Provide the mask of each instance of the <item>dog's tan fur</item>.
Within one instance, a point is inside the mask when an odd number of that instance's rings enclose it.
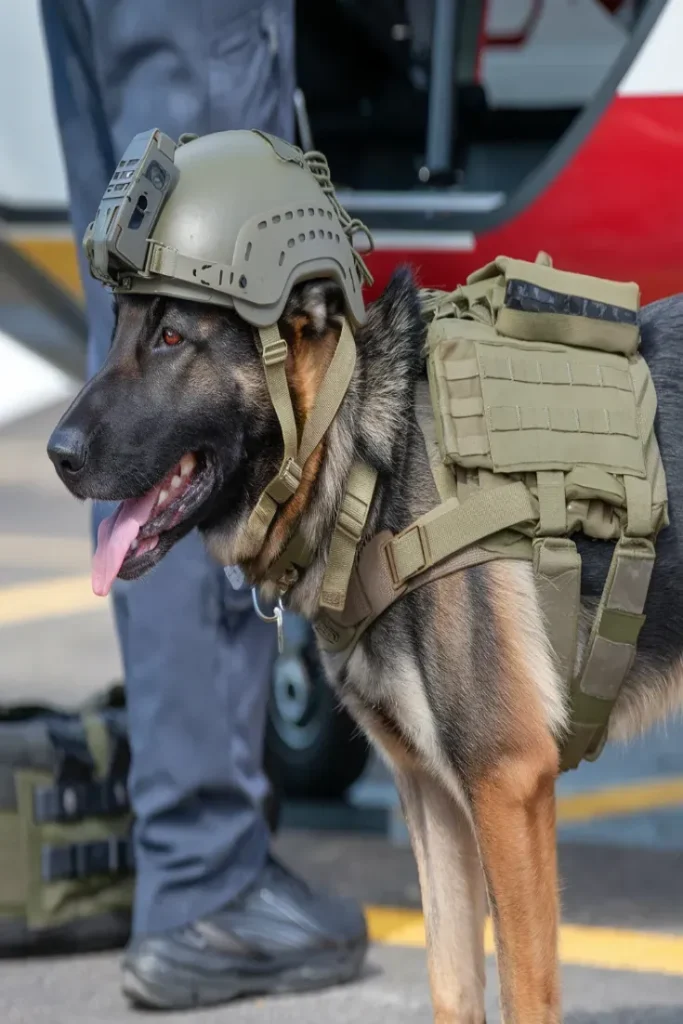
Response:
[[[437,1024],[481,1024],[484,1020],[483,926],[487,892],[495,929],[505,1024],[558,1024],[561,1018],[557,950],[559,908],[555,839],[555,780],[558,773],[558,743],[567,725],[567,697],[555,671],[529,564],[497,560],[433,582],[398,601],[368,630],[339,674],[332,658],[324,659],[340,697],[394,769],[419,871],[426,922],[431,989]],[[358,364],[346,397],[326,437],[306,463],[301,489],[278,513],[263,550],[254,553],[245,543],[245,527],[254,501],[279,465],[278,429],[249,331],[224,312],[174,303],[143,330],[144,309],[132,303],[120,322],[108,366],[75,403],[76,414],[87,420],[87,404],[123,370],[145,376],[139,333],[158,331],[158,323],[198,325],[199,334],[214,339],[222,376],[212,378],[196,353],[186,371],[187,387],[215,404],[216,421],[237,407],[246,448],[254,432],[251,460],[240,462],[243,475],[238,493],[228,481],[206,522],[198,521],[210,550],[224,565],[241,561],[260,583],[298,527],[315,556],[289,595],[292,608],[310,617],[315,613],[334,524],[353,459],[360,454],[378,470],[378,487],[367,522],[365,540],[381,529],[401,530],[440,501],[414,410],[424,329],[413,283],[404,273],[369,310],[368,324],[358,334]],[[340,293],[329,283],[311,282],[292,294],[281,327],[289,345],[288,378],[300,432],[310,413],[339,336]],[[679,706],[683,697],[683,663],[680,649],[658,661],[647,649],[640,652],[611,718],[609,734],[623,738]],[[93,468],[94,479],[115,481],[81,488],[81,496],[102,497],[124,486],[120,459],[111,471]],[[95,403],[87,429],[102,432],[101,404]],[[585,643],[595,605],[584,608],[581,635]],[[119,420],[126,423],[135,417],[127,408]],[[240,455],[229,451],[231,470]],[[214,393],[207,392],[207,379],[214,379]],[[202,442],[187,428],[192,445]],[[161,380],[157,361],[154,387]]]

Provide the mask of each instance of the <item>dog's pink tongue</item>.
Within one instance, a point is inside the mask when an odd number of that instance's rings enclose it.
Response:
[[[154,488],[141,498],[123,501],[112,515],[101,522],[98,530],[97,545],[92,564],[92,589],[97,596],[104,596],[108,594],[125,558],[131,544],[137,537],[141,527],[147,520],[157,498],[159,488]]]

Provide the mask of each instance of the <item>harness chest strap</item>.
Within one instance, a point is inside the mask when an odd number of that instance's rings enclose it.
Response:
[[[367,464],[357,461],[352,467],[332,538],[323,580],[320,602],[320,607],[330,610],[343,611],[358,546],[362,537],[377,481],[377,472]]]
[[[538,512],[530,493],[521,481],[474,493],[466,502],[461,504],[457,497],[452,497],[421,517],[413,524],[392,540],[388,548],[395,580],[398,584],[431,567],[450,555],[501,531],[526,522],[532,522],[538,518]]]
[[[343,613],[320,610],[313,624],[318,640],[337,672],[345,665],[365,631],[395,602],[409,593],[428,583],[468,568],[498,558],[496,554],[474,545],[445,559],[439,564],[397,586],[394,581],[388,549],[394,535],[386,530],[374,536],[363,549],[352,572]]]
[[[352,466],[333,534],[323,580],[320,607],[343,610],[358,545],[361,539],[376,486],[377,472],[367,464],[357,461]],[[283,592],[289,588],[301,572],[311,564],[313,553],[297,527],[281,555],[269,570],[268,579],[279,583]]]
[[[345,603],[342,611],[320,610],[314,625],[320,643],[327,652],[334,655],[337,669],[345,663],[363,633],[391,604],[417,587],[470,566],[501,557],[497,553],[477,547],[477,542],[493,534],[537,517],[532,498],[522,483],[513,483],[475,495],[461,506],[455,497],[426,514],[399,535],[384,531],[372,538],[363,549],[351,574]],[[490,498],[497,491],[498,500]]]

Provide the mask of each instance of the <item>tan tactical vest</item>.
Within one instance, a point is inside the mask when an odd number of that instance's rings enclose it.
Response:
[[[355,556],[374,488],[374,475],[364,466],[354,467],[330,554],[316,630],[323,647],[342,665],[365,630],[397,598],[430,580],[499,557],[531,560],[557,667],[571,697],[572,727],[563,749],[563,769],[600,755],[609,715],[634,658],[655,555],[654,538],[668,522],[665,474],[654,430],[656,395],[649,369],[639,351],[639,287],[555,270],[544,253],[533,263],[501,257],[475,273],[452,293],[424,291],[421,298],[428,322],[427,361],[430,400],[417,409],[442,503],[397,536],[386,533],[375,537]],[[582,563],[572,536],[578,530],[593,538],[616,541],[611,566],[585,650],[576,650]]]

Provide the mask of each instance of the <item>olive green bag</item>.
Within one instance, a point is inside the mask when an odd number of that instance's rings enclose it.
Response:
[[[472,498],[488,490],[490,508],[514,495],[502,485],[523,484],[529,517],[478,541],[493,556],[531,559],[558,668],[571,694],[572,730],[563,750],[563,767],[575,767],[583,757],[597,757],[604,742],[609,714],[634,657],[655,556],[655,536],[668,523],[666,479],[654,430],[657,400],[649,368],[639,352],[638,286],[557,271],[542,253],[535,264],[502,257],[478,271],[453,293],[423,292],[423,307],[428,320],[427,365],[436,436],[435,478],[445,504],[431,514],[435,519],[451,503],[464,509]],[[572,537],[578,530],[593,538],[615,542],[612,563],[585,651],[577,651],[581,561]],[[454,550],[453,540],[441,538],[427,522],[419,555],[412,541],[399,568],[402,579],[409,578],[413,554],[423,562],[424,547]]]
[[[133,870],[131,836],[132,817],[127,792],[129,757],[123,690],[118,686],[74,713],[50,707],[0,707],[0,956],[57,948],[62,952],[121,946],[129,935],[133,888]]]

